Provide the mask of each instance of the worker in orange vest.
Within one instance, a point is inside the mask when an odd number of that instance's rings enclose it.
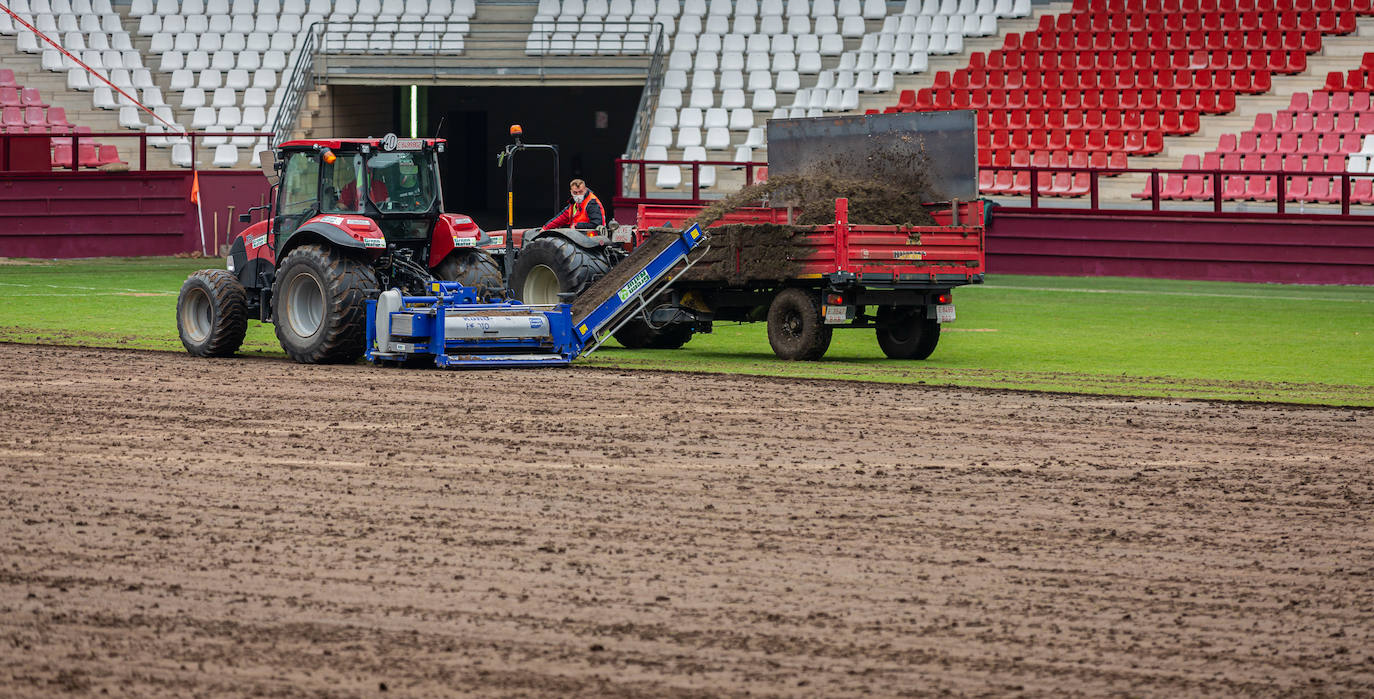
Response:
[[[544,229],[573,227],[582,230],[594,230],[605,223],[604,209],[596,195],[589,190],[583,179],[573,179],[570,183],[571,202],[556,216],[544,225]]]

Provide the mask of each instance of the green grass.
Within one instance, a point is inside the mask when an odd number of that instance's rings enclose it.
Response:
[[[714,334],[696,337],[681,351],[623,350],[612,344],[578,363],[593,366],[1133,395],[1374,406],[1374,288],[1296,286],[1108,278],[992,276],[987,284],[955,290],[959,321],[946,326],[937,352],[927,361],[891,361],[882,357],[870,330],[838,330],[824,362],[782,362],[770,353],[763,324],[717,324]],[[181,351],[175,328],[175,293],[189,272],[221,261],[153,258],[68,261],[13,261],[0,265],[0,341]],[[243,354],[282,356],[270,326],[251,322]]]

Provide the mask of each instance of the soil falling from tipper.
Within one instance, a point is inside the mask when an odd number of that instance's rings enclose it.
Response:
[[[776,282],[794,278],[801,273],[803,261],[815,251],[803,242],[814,226],[835,223],[835,199],[848,198],[850,223],[861,225],[937,225],[928,209],[948,206],[928,175],[932,166],[919,137],[906,137],[884,142],[883,147],[867,154],[848,156],[814,164],[801,173],[772,175],[768,181],[751,185],[706,207],[693,218],[682,223],[681,229],[656,231],[627,258],[576,298],[571,312],[575,323],[581,323],[598,305],[625,284],[653,257],[673,243],[674,239],[693,224],[699,224],[707,235],[693,255],[697,263],[682,276],[683,281],[714,281],[736,286],[756,282]],[[759,205],[792,209],[792,224],[758,223],[712,225],[737,209]]]
[[[749,186],[709,206],[683,225],[710,226],[734,211],[750,206],[790,207],[792,224],[724,224],[710,228],[705,243],[711,246],[700,261],[682,277],[687,280],[715,280],[737,285],[752,281],[783,281],[801,273],[801,260],[814,252],[799,241],[813,226],[835,223],[835,199],[848,198],[849,221],[854,224],[928,226],[937,224],[928,209],[945,206],[943,194],[931,183],[931,164],[918,137],[904,137],[888,142],[875,152],[817,163],[798,174],[772,175],[769,180]]]

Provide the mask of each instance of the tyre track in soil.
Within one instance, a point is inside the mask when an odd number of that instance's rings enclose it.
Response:
[[[9,372],[0,420],[0,684],[7,694],[45,696],[62,691],[145,696],[208,693],[292,695],[461,694],[653,695],[1014,693],[1313,694],[1374,692],[1374,456],[1374,411],[1133,399],[582,369],[452,372],[302,366],[272,360],[199,360],[175,354],[0,345]]]

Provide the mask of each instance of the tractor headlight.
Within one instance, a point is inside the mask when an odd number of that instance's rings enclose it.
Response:
[[[234,274],[235,270],[235,263],[232,254],[226,257],[226,270]]]

